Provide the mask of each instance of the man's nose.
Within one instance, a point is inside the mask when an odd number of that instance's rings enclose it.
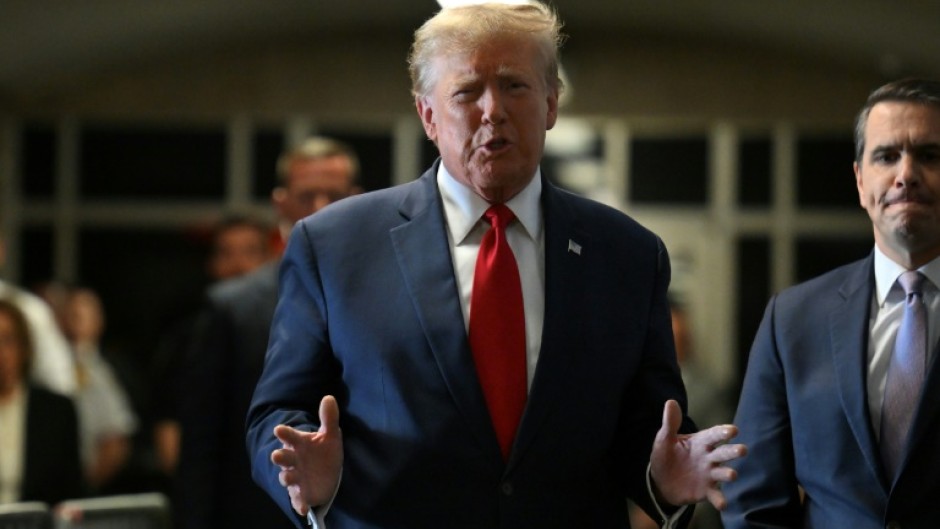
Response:
[[[908,153],[904,153],[897,165],[898,171],[895,180],[895,185],[901,187],[917,185],[921,177],[921,169],[915,156]]]
[[[495,124],[500,123],[506,119],[506,113],[503,98],[498,88],[487,88],[480,99],[483,112],[482,118],[484,123]]]

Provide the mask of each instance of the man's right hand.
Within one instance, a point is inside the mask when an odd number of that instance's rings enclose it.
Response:
[[[343,459],[342,435],[339,426],[339,412],[335,397],[327,395],[322,399],[319,409],[320,428],[316,433],[304,432],[285,425],[275,426],[274,434],[283,443],[283,448],[274,450],[271,455],[271,461],[280,467],[279,480],[282,486],[287,488],[293,509],[302,516],[306,516],[309,507],[315,507],[326,504],[333,498],[339,482]]]

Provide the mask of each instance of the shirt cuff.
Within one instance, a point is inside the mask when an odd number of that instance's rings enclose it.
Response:
[[[309,507],[306,518],[309,526],[313,529],[326,529],[325,518],[334,501],[341,482],[342,482],[342,469],[335,489],[332,496],[326,504],[316,507]]]
[[[690,506],[686,505],[681,506],[672,514],[667,516],[659,504],[652,489],[651,472],[651,463],[649,463],[647,468],[646,477],[647,490],[654,506],[663,522],[662,529],[675,529],[678,525],[679,520],[688,508]],[[322,526],[317,529],[324,529]]]

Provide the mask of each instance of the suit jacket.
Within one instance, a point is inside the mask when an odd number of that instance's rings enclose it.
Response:
[[[277,297],[277,263],[271,263],[245,276],[220,283],[210,288],[207,306],[200,316],[193,332],[193,342],[189,352],[179,414],[182,427],[181,463],[179,469],[179,506],[177,517],[182,528],[203,529],[215,527],[261,528],[292,527],[291,523],[282,516],[277,506],[252,480],[244,443],[245,419],[252,393],[260,375]]]
[[[783,527],[875,529],[897,520],[905,528],[937,527],[940,520],[940,458],[936,456],[940,440],[940,375],[934,353],[904,461],[896,476],[886,475],[870,418],[866,387],[869,323],[874,285],[873,255],[782,292],[770,301],[753,345],[735,422],[740,428],[739,441],[749,445],[749,456],[735,463],[740,479],[723,487],[730,506],[722,515],[726,528]],[[798,486],[806,491],[801,505]]]
[[[25,438],[25,456],[19,501],[38,501],[54,505],[64,500],[80,498],[84,491],[83,476],[79,452],[78,422],[75,407],[69,398],[38,387],[28,387]]]
[[[675,397],[685,409],[684,391],[676,363],[666,296],[671,271],[662,241],[622,213],[543,183],[542,205],[545,223],[545,310],[542,346],[527,405],[509,459],[503,460],[477,378],[462,315],[436,178],[437,162],[422,178],[408,184],[346,199],[328,207],[295,226],[282,264],[279,299],[264,369],[250,409],[248,440],[255,478],[296,521],[269,454],[281,445],[271,433],[278,423],[315,430],[319,400],[328,393],[338,397],[345,454],[342,481],[327,519],[329,528],[627,528],[626,495],[649,507],[645,476],[653,439],[661,423],[664,401]]]

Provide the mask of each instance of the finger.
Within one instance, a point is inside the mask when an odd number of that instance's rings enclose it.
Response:
[[[724,463],[745,456],[747,453],[747,449],[745,445],[741,444],[726,444],[715,448],[710,455],[713,462]]]
[[[298,444],[302,441],[303,436],[307,433],[289,426],[281,424],[283,425],[277,425],[274,429],[274,435],[288,448]]]
[[[296,462],[296,454],[293,450],[285,449],[279,449],[272,451],[271,462],[283,468],[289,468],[295,466]]]
[[[678,403],[674,400],[668,400],[665,404],[663,413],[662,426],[657,436],[669,441],[675,441],[677,437],[679,428],[682,420],[682,413]]]
[[[734,481],[737,477],[737,472],[733,469],[727,467],[719,466],[720,467],[715,467],[709,472],[709,476],[713,482],[717,483]]]
[[[296,485],[292,485],[287,488],[293,509],[301,516],[307,516],[308,506],[301,494],[300,487]]]
[[[339,411],[337,402],[333,396],[327,394],[321,401],[319,408],[319,413],[320,425],[318,432],[328,436],[339,431]]]
[[[724,443],[734,438],[738,433],[737,426],[728,424],[730,425],[718,425],[698,432],[693,435],[693,442],[711,447]]]
[[[296,481],[295,477],[294,472],[288,469],[282,469],[278,474],[278,480],[281,486],[286,487],[296,486]]]
[[[706,492],[706,498],[716,509],[720,511],[725,509],[727,505],[727,501],[723,493],[719,488],[715,487],[710,487]]]

